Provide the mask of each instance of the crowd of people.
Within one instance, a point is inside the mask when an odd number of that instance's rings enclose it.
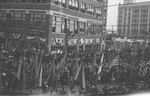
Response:
[[[84,65],[85,69],[84,71],[85,73],[85,82],[86,86],[84,89],[88,90],[92,90],[96,88],[97,84],[106,84],[111,83],[116,84],[124,84],[124,86],[122,85],[122,91],[117,91],[121,87],[115,88],[111,88],[107,86],[106,85],[103,89],[103,93],[107,94],[109,93],[118,92],[123,93],[123,92],[127,93],[129,88],[131,89],[138,88],[137,86],[143,82],[142,85],[143,84],[142,88],[149,88],[150,86],[150,75],[149,77],[150,69],[149,67],[150,63],[149,64],[150,56],[150,50],[149,48],[141,49],[136,50],[136,51],[129,48],[125,48],[121,50],[110,49],[106,49],[104,52],[100,53],[99,53],[92,49],[87,49],[84,51],[76,52],[75,50],[71,50],[66,53],[66,51],[63,51],[59,53],[48,53],[43,50],[39,49],[32,48],[30,49],[24,49],[24,50],[17,48],[8,48],[2,45],[1,46],[0,48],[1,66],[2,88],[4,92],[8,93],[9,92],[13,92],[16,90],[22,90],[22,87],[25,86],[25,90],[30,89],[34,90],[38,87],[41,86],[37,83],[39,83],[40,72],[41,66],[43,70],[42,73],[42,83],[41,85],[44,90],[49,87],[52,86],[52,88],[51,92],[56,91],[57,93],[57,87],[60,86],[69,86],[71,91],[72,90],[76,87],[73,86],[80,86],[82,90],[83,89],[81,85],[82,85],[80,81],[74,79],[75,76],[79,67],[76,66],[77,64]],[[119,65],[116,65],[110,68],[109,66],[112,64],[112,60],[117,56],[119,56]],[[24,62],[24,64],[21,72],[18,79],[18,74],[21,63],[21,62]],[[100,74],[97,74],[98,69],[101,64],[102,66],[102,70]],[[101,57],[104,53],[104,58],[102,63],[101,61]],[[65,58],[63,62],[64,66],[60,64],[62,60],[65,56]],[[95,65],[94,61],[96,57],[96,63]],[[58,65],[61,65],[60,68],[59,70]],[[38,65],[34,64],[38,62]],[[94,65],[93,69],[92,70],[93,63]],[[23,85],[24,83],[25,81],[25,85]]]

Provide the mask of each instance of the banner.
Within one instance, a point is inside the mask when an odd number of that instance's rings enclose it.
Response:
[[[16,39],[20,38],[21,34],[17,33],[13,33],[13,37]]]
[[[77,39],[70,39],[68,43],[70,45],[76,45],[77,43]]]
[[[51,40],[51,44],[56,45],[64,45],[65,44],[64,39],[65,38],[52,38]]]
[[[85,40],[82,38],[79,39],[79,44],[82,44],[80,45],[84,44]]]
[[[42,38],[38,36],[26,36],[26,39],[29,40],[34,40],[38,42],[46,42],[46,38]]]

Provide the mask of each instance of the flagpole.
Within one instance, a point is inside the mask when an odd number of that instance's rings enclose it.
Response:
[[[0,94],[2,91],[2,76],[1,78],[2,74],[1,67],[3,64],[3,56],[1,56],[0,59],[1,63],[0,61]]]
[[[23,88],[22,86],[23,93],[25,93],[26,83],[26,66],[25,62],[26,58],[25,60],[26,49],[24,52],[23,61]]]

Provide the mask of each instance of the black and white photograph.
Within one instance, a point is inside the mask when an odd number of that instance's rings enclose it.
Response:
[[[150,96],[150,22],[150,0],[0,0],[0,96]]]

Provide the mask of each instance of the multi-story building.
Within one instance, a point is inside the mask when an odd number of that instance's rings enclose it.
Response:
[[[65,38],[67,38],[65,34],[66,33],[70,35],[66,35],[70,37],[68,41],[68,45],[70,46],[74,46],[78,43],[81,44],[90,45],[94,43],[96,44],[100,44],[101,34],[103,30],[104,30],[106,26],[107,8],[107,0],[0,0],[0,35],[1,41],[6,41],[9,46],[14,46],[12,45],[26,47],[26,46],[30,47],[36,44],[36,45],[41,44],[50,48],[50,47],[57,46],[64,46],[65,44]]]
[[[121,4],[119,5],[118,10],[119,8],[118,13],[118,32],[120,36],[127,37],[133,39],[147,39],[150,34],[150,2],[146,2],[136,3],[132,2],[134,3],[129,2],[131,3]]]
[[[124,0],[124,4],[135,3],[135,0]]]

